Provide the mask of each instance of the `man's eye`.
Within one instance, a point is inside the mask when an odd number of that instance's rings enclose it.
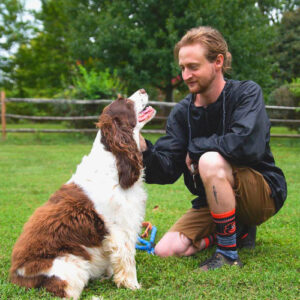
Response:
[[[192,70],[197,70],[198,69],[198,65],[191,65],[190,68]]]

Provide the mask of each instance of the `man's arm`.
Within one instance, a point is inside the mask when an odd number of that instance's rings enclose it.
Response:
[[[217,151],[230,162],[243,165],[255,164],[256,162],[260,161],[265,153],[266,143],[269,139],[269,135],[270,123],[266,113],[261,89],[257,84],[251,83],[247,89],[242,94],[237,107],[235,109],[232,114],[231,119],[230,131],[223,136],[219,136],[215,134],[209,137],[194,138],[188,146],[189,156],[194,160],[198,160],[201,155],[208,151]]]
[[[145,179],[147,183],[168,184],[175,182],[181,175],[185,167],[185,161],[187,149],[187,136],[184,125],[184,115],[183,110],[176,106],[172,111],[168,119],[166,131],[166,135],[162,137],[153,145],[150,141],[146,140],[142,137],[140,137],[140,146],[143,153],[143,160],[145,168]]]
[[[139,138],[141,152],[145,152],[147,150],[147,146],[146,141],[142,135],[140,133]]]

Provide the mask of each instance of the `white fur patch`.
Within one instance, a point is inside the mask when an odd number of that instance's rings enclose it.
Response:
[[[83,157],[75,172],[67,183],[73,183],[79,186],[87,196],[93,204],[95,209],[103,220],[108,233],[104,238],[101,247],[96,247],[92,248],[84,247],[92,259],[88,260],[72,254],[68,254],[57,257],[53,260],[52,266],[49,270],[39,273],[50,277],[55,276],[67,282],[66,292],[68,297],[79,298],[83,288],[87,284],[89,279],[104,276],[110,276],[114,275],[114,280],[118,287],[123,286],[132,289],[136,289],[140,287],[137,280],[135,260],[135,246],[137,238],[144,216],[147,195],[143,188],[143,172],[141,171],[140,177],[131,187],[124,189],[120,186],[118,172],[116,163],[116,159],[112,153],[105,150],[104,146],[101,142],[101,130],[99,130],[94,141],[91,151],[88,155]],[[129,98],[134,102],[136,115],[143,109],[148,102],[148,94],[138,91]],[[142,125],[137,122],[137,126],[134,130],[134,137],[135,141],[139,146],[139,131]],[[26,276],[23,268],[17,269],[17,274],[21,276]]]

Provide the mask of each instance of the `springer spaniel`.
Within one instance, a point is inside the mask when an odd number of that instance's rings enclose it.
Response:
[[[116,285],[137,290],[140,286],[137,280],[135,258],[135,246],[138,234],[144,217],[146,198],[146,194],[143,188],[143,171],[142,156],[139,150],[139,133],[142,127],[155,116],[155,110],[151,107],[145,108],[148,102],[148,95],[142,88],[127,99],[119,98],[104,109],[97,124],[99,130],[89,155],[84,157],[70,180],[55,193],[50,198],[45,204],[36,210],[24,227],[21,235],[15,244],[12,255],[12,264],[10,272],[10,279],[15,284],[29,288],[42,287],[56,296],[69,298],[78,299],[89,279],[104,276],[113,277]]]

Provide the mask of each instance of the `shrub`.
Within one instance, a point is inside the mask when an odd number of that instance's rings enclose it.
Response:
[[[115,99],[119,93],[124,94],[127,92],[120,80],[116,75],[116,72],[110,73],[108,69],[101,71],[97,71],[93,69],[89,71],[82,65],[78,65],[72,78],[72,85],[68,86],[64,91],[56,95],[55,98],[91,100],[96,99]],[[76,105],[61,105],[56,108],[60,111],[56,114],[71,116],[83,116],[98,115],[102,110],[105,105],[96,105],[92,104],[84,105]],[[89,120],[78,120],[69,123],[77,128],[85,128],[94,127],[94,122]]]
[[[290,83],[285,84],[273,91],[270,95],[269,100],[269,104],[271,105],[286,106],[299,107],[300,101],[300,78],[296,78]],[[277,110],[270,113],[270,118],[291,119],[299,119],[300,115],[299,110],[295,111],[291,111],[289,110],[285,111],[281,110]],[[295,129],[300,131],[300,127],[299,124],[290,124],[286,125],[289,129]]]

